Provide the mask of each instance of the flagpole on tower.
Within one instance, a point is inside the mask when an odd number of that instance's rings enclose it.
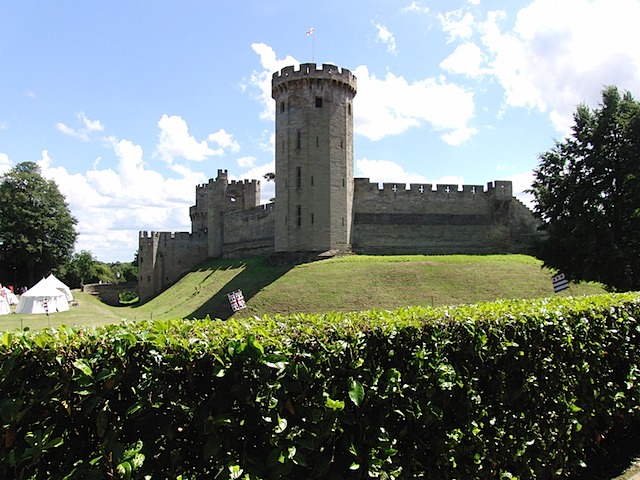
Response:
[[[311,27],[307,30],[306,34],[307,36],[311,36],[312,38],[312,63],[315,63],[315,42],[314,29],[315,28]]]

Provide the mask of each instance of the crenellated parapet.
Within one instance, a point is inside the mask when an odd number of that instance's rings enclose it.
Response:
[[[272,98],[277,98],[283,93],[294,86],[299,83],[307,84],[311,80],[329,82],[335,84],[342,84],[351,91],[352,96],[355,96],[357,89],[357,79],[350,70],[329,64],[323,64],[320,68],[314,63],[300,64],[298,68],[294,66],[288,66],[279,71],[274,73],[272,77]]]
[[[458,197],[471,197],[476,195],[485,194],[492,195],[498,198],[510,199],[512,196],[512,181],[501,181],[489,182],[486,189],[481,185],[435,184],[437,185],[429,184],[411,183],[407,188],[407,183],[389,182],[384,182],[381,189],[377,182],[372,182],[367,178],[354,178],[354,184],[355,192],[368,192],[372,194],[402,196],[406,197],[410,196],[428,198],[430,197],[437,198],[448,195],[454,195]]]

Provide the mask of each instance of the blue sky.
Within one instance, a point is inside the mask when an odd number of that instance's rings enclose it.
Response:
[[[355,175],[380,182],[484,184],[497,179],[513,180],[516,193],[528,188],[539,155],[568,133],[577,103],[597,106],[603,86],[615,85],[640,97],[640,2],[636,0],[431,0],[326,0],[322,2],[237,0],[135,0],[22,0],[0,2],[0,173],[23,161],[38,161],[46,178],[55,179],[79,224],[78,250],[90,250],[100,261],[132,261],[137,248],[139,231],[190,231],[189,208],[195,201],[195,186],[216,176],[217,169],[227,169],[231,178],[258,178],[273,169],[273,101],[270,97],[271,74],[285,66],[304,62],[332,63],[353,71],[359,81],[355,102]],[[264,202],[274,195],[273,184],[262,181]]]

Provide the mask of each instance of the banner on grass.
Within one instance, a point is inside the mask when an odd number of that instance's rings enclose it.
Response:
[[[247,307],[241,290],[236,290],[227,294],[233,312],[236,312]]]
[[[552,282],[555,294],[556,293],[557,293],[564,290],[569,288],[569,283],[564,273],[559,274],[552,277]]]

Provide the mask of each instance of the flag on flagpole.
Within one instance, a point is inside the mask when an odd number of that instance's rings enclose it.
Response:
[[[314,29],[315,28],[311,27],[306,31],[306,35],[309,36],[313,34],[314,33]]]

